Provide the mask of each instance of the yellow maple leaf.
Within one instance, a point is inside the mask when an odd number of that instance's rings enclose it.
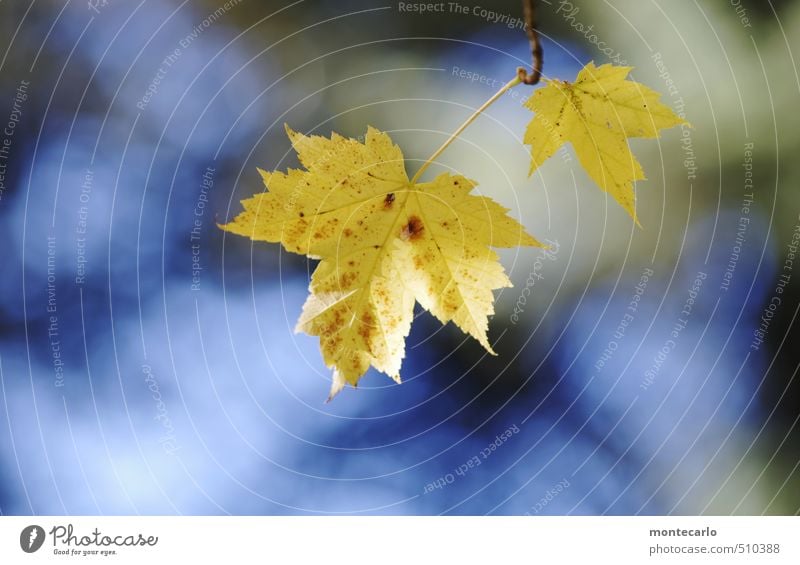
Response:
[[[493,353],[487,337],[488,317],[493,314],[493,290],[511,285],[492,247],[541,246],[492,199],[471,194],[476,184],[460,175],[441,174],[431,182],[412,184],[406,173],[403,154],[386,134],[370,127],[363,143],[334,134],[329,138],[299,134],[287,128],[287,132],[305,170],[290,170],[286,173],[260,171],[268,191],[243,200],[244,211],[221,229],[257,240],[282,243],[287,250],[321,260],[312,277],[309,295],[296,329],[318,337],[325,363],[334,369],[331,397],[348,383],[355,385],[371,365],[398,381],[415,300],[444,323],[451,321]]]
[[[545,87],[535,92],[524,104],[536,114],[525,131],[524,142],[531,145],[531,174],[560,147],[567,142],[572,143],[578,159],[591,178],[626,210],[638,224],[635,207],[634,181],[645,179],[643,169],[628,147],[627,138],[634,137],[657,138],[660,130],[687,123],[659,100],[661,95],[644,85],[626,79],[632,68],[605,64],[599,67],[590,62],[579,73],[575,83],[549,79]]]

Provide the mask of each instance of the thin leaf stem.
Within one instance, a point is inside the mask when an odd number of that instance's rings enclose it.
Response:
[[[522,82],[519,75],[505,85],[479,108],[458,128],[428,160],[426,160],[411,180],[411,184],[415,184],[424,172],[466,128],[474,122],[480,114],[505,94],[509,90]]]
[[[519,67],[518,72],[521,82],[527,85],[533,85],[538,84],[542,76],[543,58],[543,50],[539,38],[537,29],[536,6],[535,0],[523,0],[523,10],[525,25],[525,30],[530,43],[532,56],[532,73],[529,74],[524,67]]]

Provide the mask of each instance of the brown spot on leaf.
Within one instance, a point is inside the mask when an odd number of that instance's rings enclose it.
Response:
[[[413,241],[419,239],[422,235],[424,231],[424,226],[420,218],[413,214],[409,219],[408,223],[404,225],[401,231],[401,238],[404,240],[409,240]]]
[[[448,300],[444,302],[443,307],[445,311],[448,315],[452,315],[456,313],[458,310],[458,304],[452,301]]]
[[[356,279],[358,275],[357,272],[349,271],[342,274],[339,278],[339,285],[340,289],[349,289],[353,283]]]
[[[391,209],[393,204],[395,200],[395,196],[394,193],[390,193],[388,194],[387,194],[384,200],[384,209]]]
[[[373,316],[369,312],[365,312],[358,327],[358,332],[359,336],[363,339],[365,343],[370,343],[373,334],[375,330],[375,320]]]
[[[352,236],[353,233],[351,229],[347,228],[345,229],[344,229],[343,233],[345,237],[349,237]]]

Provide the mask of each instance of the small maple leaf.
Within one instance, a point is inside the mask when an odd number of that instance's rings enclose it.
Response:
[[[560,147],[567,142],[572,143],[579,161],[592,179],[624,208],[637,223],[633,182],[646,179],[642,168],[629,148],[627,138],[634,137],[657,138],[660,130],[687,123],[660,101],[660,95],[646,86],[626,79],[632,68],[607,64],[597,67],[591,62],[579,72],[576,83],[549,79],[545,87],[535,92],[524,104],[536,114],[525,131],[524,142],[531,146],[531,174]]]
[[[286,129],[304,169],[261,174],[268,191],[243,200],[244,211],[221,229],[257,240],[282,243],[287,250],[321,260],[312,276],[308,297],[296,329],[318,337],[325,364],[334,369],[331,398],[350,382],[354,387],[371,365],[400,382],[400,369],[413,316],[415,299],[443,323],[451,321],[493,353],[487,337],[488,317],[493,314],[493,290],[511,285],[492,247],[542,246],[508,215],[507,210],[490,199],[471,194],[475,183],[459,175],[442,174],[427,183],[410,183],[402,153],[387,134],[370,127],[363,143],[334,134],[329,138],[303,135]]]

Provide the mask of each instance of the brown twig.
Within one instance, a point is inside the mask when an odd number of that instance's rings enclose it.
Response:
[[[531,47],[533,65],[532,72],[530,75],[524,67],[519,67],[517,71],[521,82],[528,85],[535,85],[540,81],[542,73],[543,59],[543,51],[536,28],[536,21],[535,0],[523,0],[523,12],[525,24],[525,28]]]

